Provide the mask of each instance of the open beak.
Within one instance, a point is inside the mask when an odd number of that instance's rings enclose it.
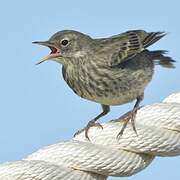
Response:
[[[55,46],[55,45],[48,41],[36,41],[31,43],[42,45],[50,48],[51,50],[50,54],[43,58],[38,62],[35,64],[37,65],[45,61],[56,58],[61,56],[60,51],[60,49]]]

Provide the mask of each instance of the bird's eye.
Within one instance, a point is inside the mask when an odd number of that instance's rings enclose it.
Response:
[[[63,46],[67,46],[69,43],[70,42],[66,39],[63,39],[61,42],[62,47]]]

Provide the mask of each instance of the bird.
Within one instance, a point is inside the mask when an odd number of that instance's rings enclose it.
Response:
[[[143,30],[132,30],[108,37],[98,38],[93,38],[86,34],[73,30],[63,30],[56,33],[46,41],[35,41],[33,43],[45,46],[51,49],[50,54],[45,57],[40,61],[37,64],[50,60],[56,61],[62,65],[62,70],[63,78],[71,89],[79,96],[83,98],[100,104],[102,108],[102,112],[96,116],[96,117],[89,121],[83,130],[85,130],[85,137],[89,140],[88,132],[91,127],[96,126],[103,128],[98,120],[110,112],[110,106],[125,104],[136,100],[135,104],[132,110],[120,117],[119,119],[124,121],[123,125],[117,137],[121,137],[129,121],[131,122],[133,130],[137,134],[135,123],[135,117],[137,112],[144,97],[144,90],[151,80],[154,73],[154,66],[157,65],[168,68],[175,68],[174,64],[175,60],[168,56],[166,56],[167,51],[163,50],[157,50],[151,51],[146,48],[155,43],[167,34],[163,32],[147,32]]]

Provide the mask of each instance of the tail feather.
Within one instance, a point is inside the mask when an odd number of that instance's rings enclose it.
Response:
[[[172,63],[177,62],[171,58],[172,57],[166,56],[164,55],[168,52],[164,50],[158,50],[156,51],[150,51],[151,56],[152,60],[156,63],[154,64],[160,65],[167,68],[175,68],[175,65]]]
[[[154,43],[159,40],[167,34],[163,32],[151,32],[146,34],[148,35],[144,38],[143,43],[144,48],[146,48],[153,44]]]

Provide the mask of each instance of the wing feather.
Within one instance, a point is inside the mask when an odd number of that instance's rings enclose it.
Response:
[[[110,66],[114,66],[120,63],[141,52],[146,48],[159,40],[164,36],[167,35],[163,32],[148,32],[141,30],[131,30],[133,31],[128,31],[124,33],[118,35],[112,36],[108,38],[100,39],[96,39],[100,46],[100,48],[99,52],[105,54],[103,55],[108,55],[108,63]]]

